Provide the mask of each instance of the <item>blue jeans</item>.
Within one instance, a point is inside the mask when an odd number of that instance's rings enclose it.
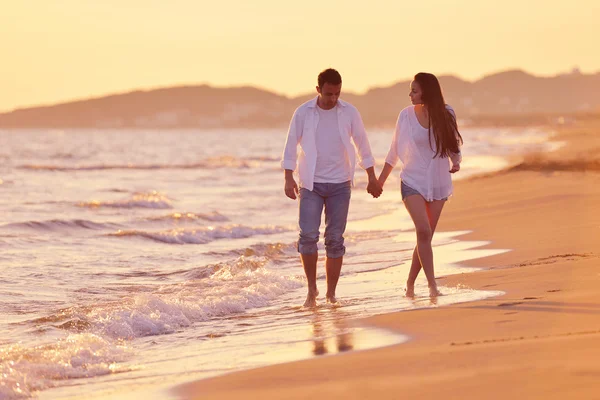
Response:
[[[325,208],[325,245],[327,257],[332,258],[342,257],[345,253],[344,239],[343,235],[346,228],[351,192],[351,181],[341,183],[314,183],[313,192],[302,187],[299,192],[299,221],[300,231],[298,243],[298,252],[302,254],[314,254],[318,252],[317,244],[319,239],[321,219],[323,208]]]

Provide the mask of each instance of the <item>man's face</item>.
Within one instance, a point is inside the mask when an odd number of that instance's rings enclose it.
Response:
[[[317,90],[319,94],[319,106],[323,109],[331,109],[336,106],[339,97],[341,93],[342,84],[334,85],[330,83],[325,83],[320,89],[317,85]]]

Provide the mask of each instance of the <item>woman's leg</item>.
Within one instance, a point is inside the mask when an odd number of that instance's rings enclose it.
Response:
[[[427,203],[427,208],[430,225],[432,232],[432,238],[434,234],[446,200],[436,200]],[[442,294],[437,290],[437,284],[433,293],[430,287],[430,295],[434,294],[436,296]]]
[[[429,217],[430,226],[432,230],[432,234],[434,234],[446,200],[434,200],[434,201],[427,203],[428,219]]]
[[[412,257],[411,267],[409,273],[407,281],[406,294],[407,297],[414,297],[414,285],[420,271],[422,267],[418,255],[417,246],[415,246]]]
[[[438,293],[435,281],[433,262],[433,254],[431,244],[432,238],[444,205],[445,201],[441,200],[428,203],[419,195],[410,195],[405,200],[405,205],[414,223],[417,234],[417,245],[413,253],[413,258],[407,282],[407,290],[406,295],[410,297],[414,296],[414,283],[422,266],[427,277],[430,290],[430,295],[437,295]]]

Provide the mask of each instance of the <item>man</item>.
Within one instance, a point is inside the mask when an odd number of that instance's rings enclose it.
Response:
[[[374,168],[374,160],[360,114],[354,106],[339,99],[342,83],[341,75],[334,69],[326,69],[319,74],[317,90],[318,96],[297,108],[291,121],[281,164],[285,172],[285,195],[292,199],[299,197],[299,219],[300,233],[297,245],[308,283],[308,292],[304,307],[315,307],[318,294],[316,283],[319,231],[323,209],[325,209],[325,230],[327,302],[336,303],[335,291],[341,270],[345,249],[343,236],[346,226],[357,152],[359,156],[359,164],[368,174],[367,192],[378,198],[382,194],[382,189],[375,175]],[[298,167],[300,190],[294,179],[293,172]],[[302,150],[298,156],[297,147],[299,143]]]

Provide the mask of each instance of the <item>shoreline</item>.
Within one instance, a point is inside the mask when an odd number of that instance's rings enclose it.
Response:
[[[597,248],[600,235],[600,217],[594,206],[600,203],[600,176],[596,167],[598,160],[589,150],[600,144],[600,136],[594,128],[560,132],[553,139],[565,140],[566,146],[549,155],[536,155],[507,170],[456,182],[458,196],[447,205],[438,228],[440,232],[469,230],[461,239],[492,242],[481,249],[512,248],[510,252],[468,261],[462,265],[488,268],[482,271],[439,278],[441,286],[463,285],[475,289],[499,289],[506,293],[494,298],[436,308],[393,313],[367,318],[363,323],[408,335],[412,340],[399,346],[345,354],[344,358],[311,359],[239,372],[187,384],[173,389],[182,398],[207,398],[224,399],[242,396],[269,398],[304,398],[317,394],[330,396],[392,398],[395,391],[400,390],[405,395],[437,397],[442,390],[459,393],[461,398],[504,398],[518,393],[523,398],[560,398],[576,394],[589,398],[597,387],[594,383],[600,375],[600,368],[594,361],[600,351],[600,318],[590,319],[592,315],[600,315],[600,301],[595,289],[600,277],[594,268],[600,264]]]

